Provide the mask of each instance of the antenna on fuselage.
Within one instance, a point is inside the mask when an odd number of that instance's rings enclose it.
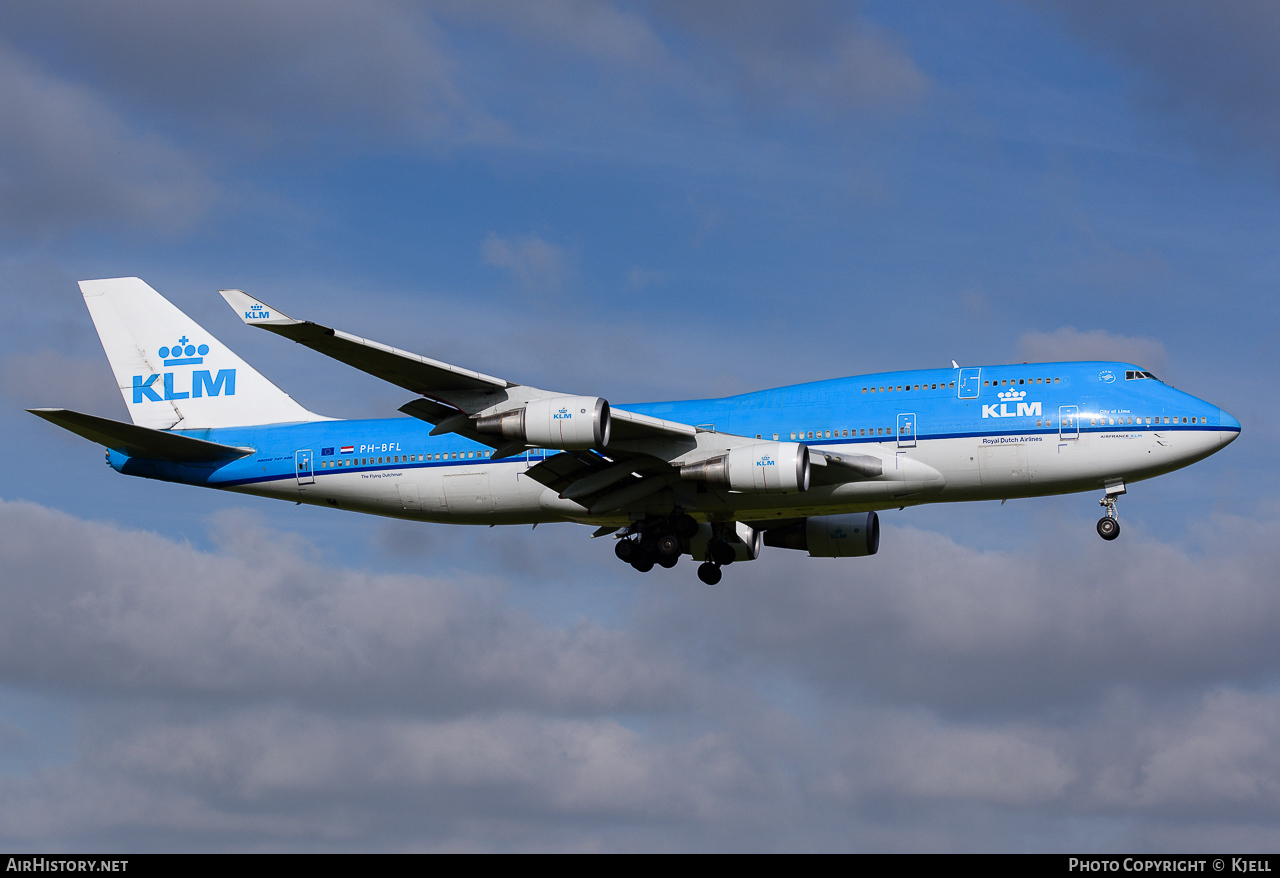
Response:
[[[957,363],[954,359],[950,362],[952,362],[952,367],[958,369],[960,368]]]

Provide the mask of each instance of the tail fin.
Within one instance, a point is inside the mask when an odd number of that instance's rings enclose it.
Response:
[[[328,420],[305,409],[138,277],[81,281],[79,285],[134,424],[160,430],[243,426],[276,423]]]

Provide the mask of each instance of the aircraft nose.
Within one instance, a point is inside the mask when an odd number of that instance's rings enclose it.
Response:
[[[1239,421],[1224,410],[1219,409],[1219,418],[1220,430],[1219,434],[1221,446],[1225,446],[1231,443],[1239,436],[1241,428]]]

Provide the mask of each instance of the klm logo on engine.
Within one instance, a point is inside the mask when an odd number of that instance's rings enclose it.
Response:
[[[148,401],[169,401],[208,396],[235,395],[235,377],[236,369],[219,369],[215,377],[210,370],[193,370],[190,375],[190,389],[180,390],[175,385],[175,373],[167,371],[159,375],[154,374],[147,376],[136,375],[132,377],[133,403],[138,404]],[[206,344],[194,345],[183,335],[173,347],[165,346],[160,348],[157,353],[165,366],[201,365],[210,349]],[[154,385],[161,380],[162,397]]]
[[[775,466],[776,462],[768,455],[761,455],[756,461],[756,466]]]
[[[1030,417],[1042,417],[1042,403],[1037,401],[1029,403],[1021,401],[1027,396],[1026,391],[1009,390],[1009,391],[997,393],[1001,403],[982,406],[982,418]],[[1017,405],[1013,412],[1008,409],[1011,404]]]
[[[562,407],[560,410],[552,415],[552,419],[571,419],[573,416],[566,407]]]

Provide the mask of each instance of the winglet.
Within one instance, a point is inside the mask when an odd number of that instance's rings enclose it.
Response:
[[[303,322],[291,318],[240,290],[219,290],[219,292],[246,324],[295,325]]]

